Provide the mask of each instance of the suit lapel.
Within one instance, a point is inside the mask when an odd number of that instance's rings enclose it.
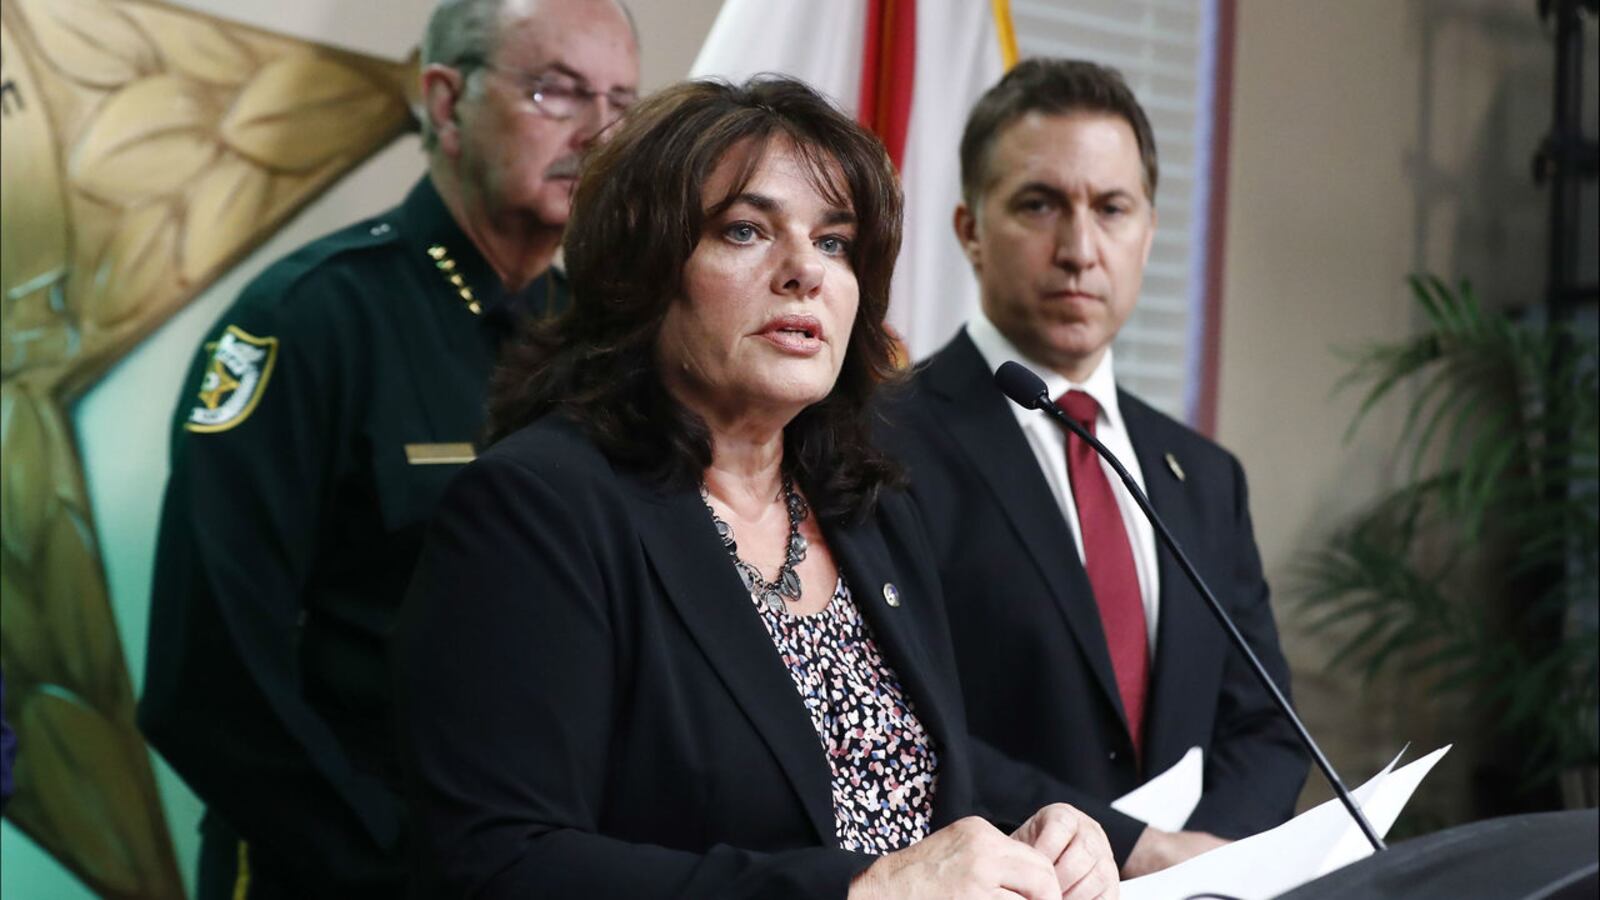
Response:
[[[1175,762],[1188,748],[1180,745],[1173,729],[1188,718],[1181,714],[1184,705],[1193,701],[1209,667],[1218,642],[1193,639],[1218,627],[1173,556],[1156,538],[1160,586],[1159,617],[1156,645],[1152,661],[1150,697],[1146,713],[1147,738],[1145,760],[1146,773],[1158,773]],[[1186,483],[1178,478],[1167,461],[1169,453],[1182,465],[1182,447],[1163,437],[1170,429],[1160,428],[1155,413],[1125,392],[1119,391],[1119,405],[1144,478],[1147,496],[1180,547],[1195,561],[1204,548]]]
[[[868,526],[828,528],[828,544],[851,590],[852,597],[888,665],[892,668],[913,709],[939,754],[941,772],[965,771],[966,735],[964,721],[953,721],[949,711],[958,709],[962,701],[958,685],[952,678],[953,672],[935,665],[933,655],[925,640],[927,624],[922,617],[939,614],[917,573],[897,572],[880,529]],[[945,786],[935,795],[936,819],[940,824],[950,819],[937,817],[965,804]],[[890,607],[885,596],[885,585],[894,584],[899,606]]]
[[[648,557],[668,597],[702,651],[782,767],[824,845],[836,845],[831,788],[831,774],[816,733],[795,688],[715,532],[701,500],[693,489],[662,493],[640,483],[641,501],[635,521]]]
[[[1101,622],[1088,579],[1063,516],[1040,470],[1035,456],[1002,395],[994,385],[982,356],[963,330],[931,363],[926,375],[930,388],[948,402],[938,415],[996,499],[1043,578],[1104,695],[1126,723]]]

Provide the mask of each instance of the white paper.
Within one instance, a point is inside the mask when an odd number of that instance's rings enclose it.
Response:
[[[1112,808],[1163,831],[1176,831],[1181,829],[1200,801],[1203,787],[1203,750],[1198,746],[1194,746],[1170,768],[1112,803]]]
[[[1123,900],[1175,900],[1203,893],[1215,893],[1250,900],[1267,900],[1371,853],[1371,847],[1336,797],[1273,829],[1224,846],[1152,875],[1124,882],[1121,887]],[[1351,794],[1380,836],[1385,835],[1419,783],[1450,747],[1446,746],[1395,771],[1396,759]]]
[[[1417,787],[1437,762],[1454,745],[1447,745],[1387,775],[1373,797],[1360,804],[1361,810],[1380,837],[1387,834]],[[1373,851],[1370,843],[1357,825],[1351,820],[1339,842],[1329,851],[1317,873],[1317,877],[1370,855]]]

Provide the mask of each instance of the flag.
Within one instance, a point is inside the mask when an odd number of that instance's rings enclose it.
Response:
[[[738,82],[760,73],[781,73],[807,82],[880,135],[900,171],[906,198],[905,238],[893,281],[889,320],[916,360],[940,348],[978,308],[976,282],[953,232],[953,212],[960,199],[959,139],[970,107],[1017,58],[1006,0],[726,0],[691,70],[691,77],[718,77]]]

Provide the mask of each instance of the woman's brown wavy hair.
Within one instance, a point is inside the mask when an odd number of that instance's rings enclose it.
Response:
[[[840,375],[829,396],[800,413],[784,430],[785,468],[803,488],[820,516],[837,521],[857,519],[869,511],[883,487],[901,482],[900,469],[870,443],[870,399],[879,384],[896,376],[894,341],[885,324],[892,271],[901,241],[902,198],[895,171],[879,140],[806,85],[790,78],[759,76],[739,86],[710,80],[676,84],[634,105],[611,140],[591,153],[575,191],[563,249],[574,302],[567,314],[535,325],[495,373],[489,404],[489,440],[496,440],[548,413],[559,412],[578,424],[611,460],[677,486],[698,483],[711,461],[710,435],[703,421],[668,394],[658,370],[657,338],[668,307],[682,298],[682,272],[718,202],[706,210],[702,187],[728,154],[737,152],[742,168],[722,203],[741,193],[773,138],[792,141],[827,201],[853,210],[858,226],[849,257],[860,288],[858,310]]]

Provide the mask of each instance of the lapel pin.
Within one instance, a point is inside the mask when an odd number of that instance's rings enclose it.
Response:
[[[899,607],[901,602],[899,592],[896,586],[892,583],[885,583],[882,589],[882,594],[885,601],[890,607]]]
[[[1186,480],[1185,473],[1175,456],[1169,452],[1165,454],[1165,460],[1169,468],[1175,477],[1181,482]]]

